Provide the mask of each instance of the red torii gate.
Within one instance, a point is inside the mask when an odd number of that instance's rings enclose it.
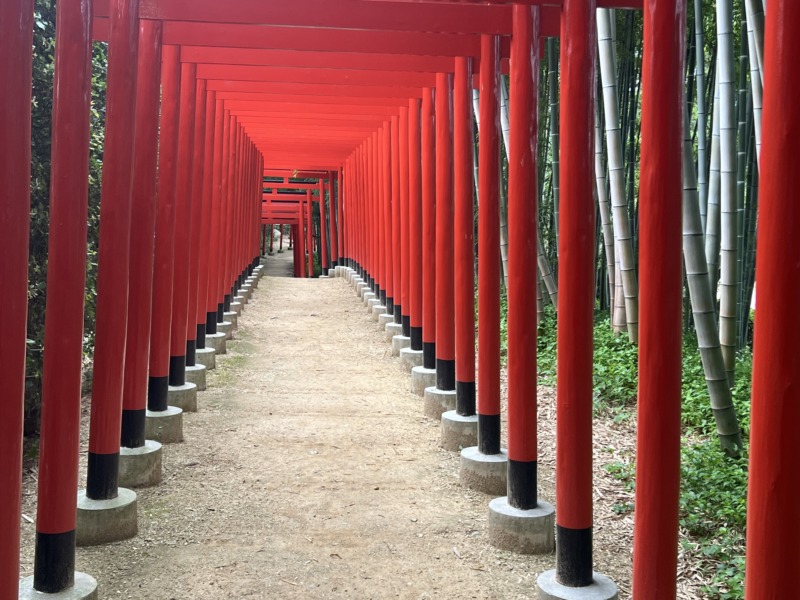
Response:
[[[562,7],[489,4],[297,0],[287,3],[162,0],[113,0],[94,3],[95,38],[110,40],[107,131],[103,191],[96,359],[101,374],[93,399],[88,495],[100,501],[115,496],[120,432],[143,411],[143,367],[122,356],[150,354],[150,387],[173,379],[192,352],[193,336],[211,332],[256,259],[263,168],[342,171],[336,248],[344,263],[358,270],[387,301],[396,301],[412,332],[434,347],[448,380],[468,385],[459,355],[469,351],[462,331],[468,313],[463,292],[465,246],[451,240],[452,230],[437,235],[436,269],[420,256],[434,244],[430,224],[454,216],[463,234],[462,196],[467,187],[464,102],[474,69],[482,83],[480,148],[481,248],[492,256],[497,228],[489,211],[496,210],[497,81],[502,57],[511,58],[509,381],[509,503],[526,510],[536,507],[535,322],[527,313],[536,288],[528,270],[535,261],[535,168],[530,134],[535,131],[535,75],[530,58],[554,22],[562,34],[562,209],[558,398],[558,583],[574,588],[591,582],[591,267],[594,214],[591,188],[595,2],[565,0]],[[641,205],[641,341],[634,590],[638,597],[674,598],[680,434],[680,183],[674,176],[680,166],[684,7],[682,0],[650,0],[645,7]],[[785,244],[799,226],[785,199],[800,183],[789,159],[800,135],[800,113],[790,104],[797,86],[797,64],[784,59],[800,55],[800,7],[788,0],[772,0],[767,18],[766,59],[771,79],[765,88],[762,169],[762,245],[759,249],[760,316],[756,335],[748,551],[748,598],[779,597],[796,565],[792,549],[800,528],[796,478],[780,465],[796,463],[800,451],[791,443],[799,374],[790,346],[800,333],[795,307],[800,279],[778,269],[780,264],[800,264],[798,244]],[[60,0],[53,133],[53,180],[48,291],[58,302],[47,306],[43,422],[35,590],[51,592],[71,586],[74,569],[75,502],[85,233],[91,16],[88,0]],[[24,344],[27,210],[25,166],[29,161],[31,1],[7,0],[0,11],[0,56],[22,57],[1,62],[0,75],[12,91],[0,101],[0,127],[8,133],[0,147],[3,194],[0,282],[9,292],[9,318],[18,322],[0,357],[12,370],[9,402],[0,403],[1,479],[2,506],[11,506],[3,531],[18,531],[20,431]],[[500,452],[494,317],[498,260],[480,260],[480,355],[479,447],[492,455]],[[17,569],[18,538],[0,539],[0,592],[11,597]],[[142,74],[157,72],[161,53],[162,125],[158,156],[159,205],[154,203],[158,85]],[[148,272],[137,253],[155,227],[156,266]],[[151,317],[147,298],[128,290],[152,271],[155,300]],[[421,184],[407,187],[415,153],[417,113],[419,117]],[[458,128],[453,185],[440,175],[451,167],[449,125]],[[131,345],[132,332],[145,331],[153,325],[150,347]],[[376,54],[369,58],[322,57],[326,52]],[[411,144],[398,165],[397,136]],[[203,188],[202,201],[189,200],[192,185]],[[451,117],[443,95],[461,109]],[[131,222],[131,207],[148,218]],[[423,242],[412,248],[410,226]],[[309,53],[293,62],[285,51]],[[438,135],[434,180],[433,131]],[[436,194],[437,218],[428,213]]]

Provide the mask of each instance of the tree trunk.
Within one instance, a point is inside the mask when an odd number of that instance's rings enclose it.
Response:
[[[616,241],[616,251],[619,258],[621,275],[625,297],[625,304],[629,339],[636,344],[638,339],[638,286],[635,267],[635,258],[624,188],[624,171],[622,138],[619,124],[616,73],[611,35],[610,11],[606,9],[598,9],[597,14],[600,67],[603,89],[605,124],[612,207],[613,211],[613,225]]]
[[[741,434],[733,402],[720,346],[715,313],[715,304],[710,283],[703,245],[703,232],[700,218],[698,196],[689,124],[689,114],[686,110],[684,129],[685,134],[683,156],[683,249],[685,266],[694,323],[712,410],[721,446],[727,455],[739,457],[742,447]]]

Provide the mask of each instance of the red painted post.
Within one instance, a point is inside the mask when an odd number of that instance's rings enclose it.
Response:
[[[194,139],[196,104],[196,65],[192,63],[181,63],[180,113],[178,131],[178,143],[174,251],[174,262],[169,377],[169,386],[182,386],[186,384],[188,304],[190,268],[193,186]]]
[[[473,195],[474,191],[474,168],[473,147],[474,139],[472,105],[472,58],[457,57],[454,82],[454,107],[453,111],[454,131],[454,292],[456,411],[461,416],[475,416],[476,400],[475,367],[475,312],[474,307],[475,275]]]
[[[642,89],[642,109],[640,191],[640,326],[636,493],[633,566],[633,596],[654,599],[676,598],[678,511],[680,480],[682,281],[682,243],[681,180],[674,175],[681,172],[682,162],[684,100],[683,87],[685,44],[685,4],[683,0],[645,2]]]
[[[314,266],[313,233],[312,202],[311,191],[307,189],[306,196],[307,212],[306,216],[307,222],[307,233],[306,237],[308,258],[307,277],[315,277]]]
[[[390,125],[391,131],[391,202],[392,216],[391,220],[392,226],[391,238],[392,262],[392,312],[395,324],[402,324],[401,270],[400,247],[401,242],[400,177],[399,117],[392,116]]]
[[[382,174],[381,207],[382,241],[386,278],[382,299],[386,308],[387,314],[394,315],[394,263],[392,243],[393,225],[392,214],[392,132],[391,122],[385,122],[381,130],[382,134],[382,157],[381,164]]]
[[[203,165],[202,201],[200,208],[201,215],[199,239],[198,260],[199,275],[197,289],[197,309],[195,315],[197,333],[196,341],[198,350],[205,349],[205,337],[208,332],[208,293],[211,270],[211,246],[213,211],[213,193],[214,155],[216,143],[218,104],[215,91],[207,91],[206,106],[206,116]]]
[[[746,594],[748,600],[791,596],[798,567],[798,556],[795,549],[800,530],[800,517],[797,512],[800,487],[793,467],[800,458],[792,425],[800,415],[800,368],[793,342],[800,334],[800,321],[796,309],[800,288],[797,274],[800,257],[797,234],[800,218],[795,194],[800,182],[795,150],[800,142],[800,114],[796,102],[800,76],[797,58],[800,54],[800,4],[788,0],[771,0],[766,16],[765,65],[768,81],[764,89],[763,138],[760,175],[757,271],[758,289],[754,351],[749,487],[748,492]]]
[[[326,187],[324,179],[320,179],[319,183],[320,203],[320,225],[321,239],[320,243],[321,247],[320,257],[322,274],[327,276],[330,267],[328,251],[327,218],[326,197]]]
[[[109,51],[105,142],[100,212],[100,228],[94,358],[86,496],[94,501],[116,498],[118,493],[118,477],[129,285],[131,212],[133,180],[134,141],[136,102],[138,43],[138,0],[116,0],[111,16],[111,36]]]
[[[0,531],[6,532],[0,539],[0,597],[16,598],[18,594],[23,421],[26,344],[30,194],[32,57],[33,0],[11,0],[0,6],[0,57],[0,79],[7,89],[0,99],[0,130],[3,134],[0,144],[0,207],[0,232],[0,289],[4,290],[5,313],[4,340],[0,348],[0,361],[5,371],[4,398],[0,405],[0,455],[3,459],[0,469]]]
[[[214,124],[212,165],[211,174],[212,179],[211,188],[210,229],[209,237],[204,240],[207,247],[208,280],[205,292],[206,322],[205,327],[207,335],[216,335],[218,318],[222,316],[222,307],[220,303],[222,298],[219,294],[220,253],[219,248],[222,242],[222,206],[221,195],[222,159],[226,136],[226,126],[228,119],[224,109],[224,102],[217,98],[214,115]]]
[[[329,173],[330,188],[331,232],[331,266],[335,268],[340,265],[340,256],[341,230],[342,226],[341,215],[341,210],[342,192],[340,180],[340,170]]]
[[[167,410],[168,402],[170,333],[172,314],[172,296],[174,263],[175,195],[177,172],[178,126],[180,103],[180,74],[179,47],[165,45],[162,50],[161,95],[161,117],[159,135],[157,202],[155,245],[155,257],[148,390],[148,410],[159,412]]]
[[[133,171],[130,254],[130,280],[122,419],[120,446],[127,448],[141,448],[145,443],[148,369],[150,346],[156,215],[157,165],[161,64],[161,47],[162,25],[160,21],[140,20],[136,110],[135,151]]]
[[[400,180],[400,243],[399,247],[400,261],[400,295],[402,335],[410,338],[409,258],[408,248],[409,244],[409,155],[408,107],[400,105],[398,125],[400,168],[399,174]]]
[[[584,587],[593,584],[592,541],[592,499],[593,319],[595,295],[595,253],[594,146],[595,68],[597,40],[594,0],[566,0],[562,9],[561,28],[561,124],[559,276],[558,324],[557,425],[556,461],[558,510],[556,531],[557,541],[556,580],[569,587]]]
[[[91,82],[91,13],[84,0],[62,0],[56,7],[57,19],[53,106],[47,288],[49,301],[46,305],[39,466],[39,478],[33,588],[42,593],[57,593],[73,586],[75,579],[75,541],[80,423],[81,374],[82,370],[87,229]],[[21,155],[28,150],[26,145],[15,150]],[[13,116],[21,121],[20,112]],[[21,172],[28,173],[27,165]]]
[[[207,111],[206,80],[196,80],[196,103],[193,142],[191,216],[191,227],[188,259],[189,263],[187,324],[186,331],[186,366],[196,366],[196,351],[201,343],[198,339],[198,291],[200,275],[200,259],[203,216],[205,165],[206,122],[209,117]],[[202,348],[206,344],[202,340]]]
[[[500,242],[499,231],[500,225],[499,118],[499,86],[500,82],[499,55],[499,36],[482,35],[481,42],[479,152],[479,212],[478,317],[479,321],[478,330],[478,448],[481,453],[489,455],[499,454],[501,450],[500,393]]]
[[[537,507],[537,418],[536,319],[531,308],[536,297],[535,267],[537,258],[536,223],[537,194],[536,167],[537,116],[536,109],[536,77],[538,73],[538,44],[534,14],[538,15],[538,9],[523,5],[513,5],[514,31],[512,35],[509,114],[510,126],[508,190],[509,281],[508,290],[508,501],[512,507],[525,510]]]
[[[409,210],[408,214],[409,224],[408,232],[409,246],[409,288],[410,348],[415,351],[422,351],[422,206],[421,153],[420,120],[421,101],[417,98],[411,98],[409,102]]]
[[[455,390],[455,350],[454,287],[453,268],[454,264],[453,197],[453,127],[452,100],[453,84],[452,75],[447,73],[437,73],[435,109],[436,115],[436,237],[436,387],[441,390]]]
[[[422,242],[423,264],[422,274],[423,290],[423,311],[422,326],[423,348],[423,366],[427,369],[435,369],[436,343],[436,271],[435,249],[436,243],[435,214],[436,180],[435,145],[435,123],[433,89],[424,87],[421,109],[421,163],[422,185]]]

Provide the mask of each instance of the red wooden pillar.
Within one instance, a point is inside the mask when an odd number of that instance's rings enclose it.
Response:
[[[401,273],[400,245],[401,241],[400,178],[399,117],[393,116],[390,123],[391,133],[391,208],[392,215],[391,219],[392,227],[391,239],[392,261],[392,311],[395,323],[400,324],[402,320]]]
[[[386,122],[378,131],[378,146],[379,158],[377,164],[378,183],[376,196],[377,200],[377,216],[379,228],[379,238],[378,242],[381,261],[381,268],[383,285],[380,290],[380,303],[385,306],[391,296],[392,282],[391,248],[387,242],[387,232],[391,232],[391,221],[386,218],[389,208],[389,195],[388,191],[389,181],[389,170],[390,148],[389,131]]]
[[[435,109],[436,115],[436,217],[435,242],[436,264],[436,378],[437,388],[441,390],[455,390],[455,350],[454,287],[453,268],[454,264],[453,197],[453,163],[452,158],[453,146],[453,107],[452,103],[453,81],[452,75],[447,73],[437,73]]]
[[[796,544],[800,531],[800,516],[797,511],[800,488],[794,466],[800,463],[800,454],[792,426],[800,417],[800,367],[793,343],[800,335],[800,321],[796,309],[800,294],[798,233],[800,222],[796,193],[800,185],[800,171],[797,167],[796,149],[800,141],[800,114],[797,104],[800,75],[797,58],[800,54],[800,4],[787,0],[771,0],[766,18],[765,53],[765,70],[768,74],[768,82],[764,89],[763,138],[760,179],[757,270],[758,290],[754,352],[749,487],[748,491],[746,593],[747,600],[785,597],[790,594],[799,565]]]
[[[474,219],[473,215],[474,171],[473,144],[474,140],[472,106],[472,58],[457,57],[454,82],[454,107],[453,111],[454,129],[454,266],[455,351],[456,410],[459,415],[470,416],[475,415],[476,401],[475,364],[475,324],[474,295],[475,285],[474,262]]]
[[[179,48],[175,46],[164,46],[162,53],[161,92],[161,116],[159,136],[157,200],[153,294],[148,392],[148,409],[152,411],[166,411],[168,404],[170,331],[171,325],[174,258],[175,208],[177,167],[178,125],[180,98],[180,75]]]
[[[100,228],[94,358],[86,496],[94,501],[116,498],[117,492],[128,303],[130,255],[131,203],[133,180],[134,141],[136,105],[138,40],[138,0],[117,0],[111,13],[104,157],[100,213]]]
[[[325,179],[319,179],[319,223],[320,245],[319,260],[323,275],[327,275],[330,264],[328,261],[328,220],[325,205]]]
[[[423,366],[427,369],[434,369],[436,365],[435,357],[436,353],[436,266],[435,253],[436,239],[435,202],[436,192],[435,131],[434,104],[433,89],[424,87],[421,108],[421,133],[422,217],[422,257],[423,312],[422,323],[423,353]]]
[[[341,216],[341,202],[342,192],[339,177],[340,171],[329,172],[330,208],[331,214],[330,218],[331,228],[331,266],[334,268],[340,264],[340,233],[342,225]]]
[[[536,109],[536,77],[538,73],[538,43],[534,13],[538,16],[538,8],[514,4],[510,83],[510,127],[508,193],[509,255],[508,318],[508,502],[513,507],[526,510],[537,507],[537,415],[536,320],[531,308],[536,299],[536,202],[532,200],[537,198],[536,165],[537,118]]]
[[[161,43],[162,25],[160,21],[142,20],[140,24],[136,108],[135,153],[133,167],[133,190],[132,197],[130,253],[130,278],[121,437],[120,446],[127,448],[141,448],[145,443],[148,369],[150,346],[156,214],[156,190],[161,64]]]
[[[220,283],[221,295],[223,304],[222,311],[218,311],[218,322],[224,322],[224,312],[229,311],[233,296],[231,268],[231,249],[234,227],[234,176],[238,150],[237,144],[238,134],[237,116],[231,115],[229,125],[227,139],[227,148],[223,165],[222,193],[224,226],[221,230],[222,238],[219,250],[220,254],[221,276]]]
[[[409,247],[409,290],[410,346],[412,350],[422,351],[422,198],[420,116],[421,103],[419,99],[413,97],[409,102],[409,208],[408,215],[409,227],[408,231]]]
[[[372,233],[376,284],[373,290],[378,298],[385,281],[383,248],[381,244],[382,239],[380,233],[381,229],[380,196],[380,179],[379,156],[380,146],[379,131],[372,135],[369,167],[370,187],[370,197],[372,216],[370,229]]]
[[[222,201],[221,197],[222,159],[225,143],[227,116],[224,110],[223,101],[217,99],[215,107],[212,164],[211,175],[212,179],[211,190],[210,226],[209,237],[203,241],[207,246],[208,279],[205,294],[206,320],[206,335],[213,335],[217,333],[217,327],[218,317],[221,317],[221,296],[219,296],[220,246],[222,242]]]
[[[594,152],[595,60],[597,39],[594,0],[566,0],[562,11],[561,28],[561,125],[559,277],[558,323],[557,432],[556,456],[558,512],[556,516],[557,552],[556,577],[558,582],[568,587],[584,587],[593,583],[592,554],[592,463],[593,319],[595,295],[595,249]]]
[[[3,343],[0,347],[0,361],[5,371],[4,398],[0,405],[0,454],[3,458],[0,468],[0,531],[6,532],[0,539],[0,597],[16,598],[18,593],[23,421],[27,312],[29,221],[30,203],[32,31],[33,0],[9,0],[0,6],[0,76],[6,91],[0,98],[0,171],[0,207],[0,289],[4,290],[5,318]]]
[[[383,123],[382,132],[382,179],[381,200],[382,243],[384,250],[385,270],[386,274],[385,291],[382,298],[388,314],[394,316],[394,264],[392,243],[393,231],[392,189],[393,184],[392,175],[392,153],[393,141],[391,120]]]
[[[196,65],[192,63],[181,63],[180,114],[178,132],[178,142],[175,223],[172,313],[170,344],[169,386],[183,386],[186,382],[185,376],[187,361],[187,338],[190,256],[193,192],[194,135],[196,104]]]
[[[80,423],[81,376],[82,371],[87,230],[91,80],[91,13],[83,8],[83,0],[61,0],[56,6],[57,24],[52,125],[51,180],[50,189],[47,286],[48,296],[45,319],[38,495],[33,588],[42,593],[55,593],[74,585],[75,541]],[[16,22],[29,50],[31,27],[23,27],[23,21],[7,21],[4,9],[2,29]],[[15,149],[19,160],[28,151],[29,145],[24,143]],[[4,129],[3,142],[11,141],[14,128]],[[27,176],[25,183],[16,187],[28,197]],[[22,124],[24,111],[11,115]],[[27,163],[14,173],[29,173]],[[24,60],[13,65],[24,70]],[[20,55],[3,53],[4,57],[25,55],[24,49]],[[27,86],[15,90],[25,95]],[[11,531],[20,527],[16,518]],[[17,572],[10,579],[16,584]],[[19,232],[27,239],[26,229]]]
[[[409,237],[409,161],[408,106],[400,106],[399,113],[398,128],[399,142],[398,147],[399,151],[400,205],[399,209],[400,219],[400,242],[399,246],[400,262],[400,279],[399,300],[401,308],[402,335],[410,338],[409,289],[409,258],[408,253]]]
[[[204,185],[205,162],[206,125],[209,118],[207,111],[206,80],[197,80],[193,154],[191,210],[191,223],[189,253],[188,304],[186,335],[186,366],[196,366],[196,349],[204,347],[206,342],[198,340],[198,291],[200,275],[200,258],[205,194]]]
[[[499,454],[501,450],[500,393],[500,239],[499,235],[500,217],[499,195],[500,191],[499,152],[499,88],[500,80],[498,36],[482,35],[481,42],[479,148],[479,212],[478,317],[479,321],[478,330],[478,448],[481,453],[491,455]]]
[[[633,583],[633,596],[657,599],[675,598],[676,591],[678,508],[680,483],[682,268],[681,206],[682,186],[675,174],[681,172],[683,136],[683,85],[685,45],[685,4],[682,0],[645,3],[642,90],[642,109],[640,190],[640,280],[639,381]]]
[[[198,273],[197,294],[195,319],[196,325],[196,349],[205,349],[205,333],[212,333],[207,330],[208,314],[208,291],[211,272],[211,246],[213,211],[213,191],[214,153],[216,145],[217,121],[217,109],[216,92],[207,90],[206,107],[206,114],[203,167],[202,199],[200,209],[201,214],[198,253]]]
[[[307,277],[315,277],[314,266],[313,233],[312,202],[311,191],[307,189],[306,196],[306,216],[307,232],[306,236],[308,265],[307,268]]]

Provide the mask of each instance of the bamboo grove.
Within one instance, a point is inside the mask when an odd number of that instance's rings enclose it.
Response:
[[[684,153],[683,200],[685,283],[685,329],[696,334],[720,442],[728,455],[741,455],[742,439],[731,397],[737,351],[752,343],[751,305],[755,286],[755,231],[758,202],[758,162],[761,122],[763,24],[764,16],[761,0],[722,1],[697,0],[688,12],[685,94],[687,112]],[[614,331],[636,344],[638,335],[638,172],[640,131],[642,17],[640,12],[597,9],[598,57],[595,164],[597,209],[596,256],[596,305],[599,312],[608,314]],[[539,279],[538,312],[541,322],[545,304],[557,304],[559,192],[558,166],[559,148],[559,39],[549,38],[540,69],[539,196]],[[504,269],[506,273],[506,213],[501,211],[501,242]],[[501,120],[505,142],[508,134],[507,103],[503,102]],[[503,153],[503,174],[507,176],[507,164]],[[504,84],[500,99],[507,98]]]

